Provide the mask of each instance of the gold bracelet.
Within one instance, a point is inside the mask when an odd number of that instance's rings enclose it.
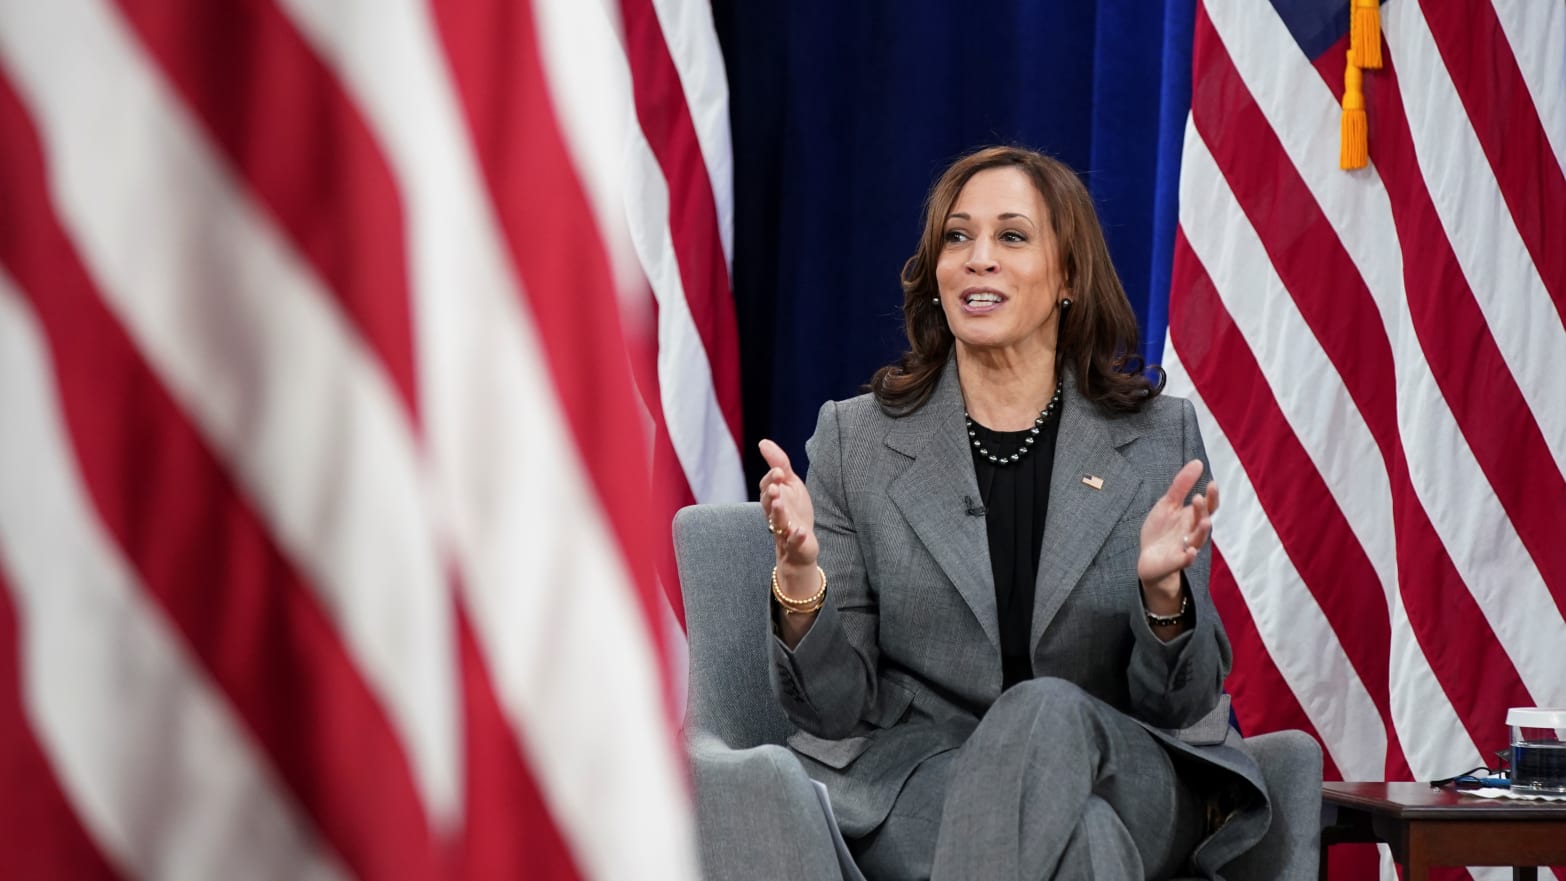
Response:
[[[819,602],[810,606],[798,608],[783,606],[781,607],[785,615],[811,615],[817,613],[823,606],[823,602]]]
[[[817,566],[821,581],[820,586],[816,593],[805,599],[799,600],[786,596],[781,590],[777,574],[777,566],[773,567],[771,582],[773,596],[786,611],[811,612],[818,610],[823,603],[827,585],[827,577],[821,567]]]
[[[787,614],[809,614],[814,613],[822,607],[827,587],[827,577],[823,569],[818,564],[817,569],[820,576],[820,586],[815,594],[805,600],[796,600],[785,595],[781,590],[775,565],[772,571],[771,580],[771,589],[774,598]]]

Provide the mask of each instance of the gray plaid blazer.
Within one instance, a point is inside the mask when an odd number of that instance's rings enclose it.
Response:
[[[984,518],[967,514],[980,497],[967,439],[954,359],[924,408],[898,419],[886,415],[870,395],[824,405],[806,451],[822,564],[829,578],[828,601],[807,634],[792,651],[773,638],[770,669],[775,693],[799,731],[787,740],[812,776],[827,786],[843,832],[852,838],[869,833],[885,818],[909,774],[927,757],[962,745],[1002,689],[1002,672],[997,607]],[[1206,457],[1192,406],[1183,399],[1159,396],[1137,414],[1108,416],[1081,396],[1067,371],[1031,631],[1035,674],[1066,679],[1136,719],[1174,750],[1251,782],[1249,805],[1197,850],[1196,863],[1210,874],[1260,839],[1270,818],[1259,771],[1226,724],[1210,745],[1192,745],[1175,734],[1216,708],[1232,653],[1207,590],[1211,550],[1204,550],[1186,574],[1195,607],[1195,627],[1165,644],[1147,626],[1135,573],[1142,520],[1185,462]]]

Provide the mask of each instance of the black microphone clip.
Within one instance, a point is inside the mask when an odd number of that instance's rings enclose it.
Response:
[[[986,508],[972,497],[964,495],[965,511],[967,515],[979,517],[985,516],[986,512]]]

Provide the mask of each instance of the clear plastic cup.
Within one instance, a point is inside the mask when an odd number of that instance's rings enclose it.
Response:
[[[1513,708],[1508,710],[1506,721],[1510,729],[1511,742],[1511,790],[1520,794],[1566,794],[1566,708]]]

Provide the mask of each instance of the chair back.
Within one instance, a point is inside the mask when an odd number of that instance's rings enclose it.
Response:
[[[684,603],[689,651],[689,689],[686,727],[715,735],[731,748],[744,749],[766,743],[780,743],[794,730],[774,696],[768,680],[768,641],[771,637],[769,582],[776,554],[758,503],[690,505],[677,513],[672,527]]]

